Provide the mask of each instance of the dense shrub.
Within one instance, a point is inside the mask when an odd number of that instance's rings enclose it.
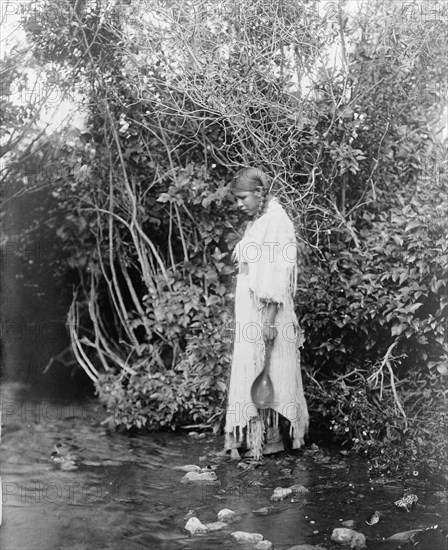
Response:
[[[155,293],[145,298],[148,319],[155,336],[145,347],[144,358],[132,364],[132,373],[101,374],[96,383],[99,396],[111,413],[115,425],[119,426],[155,429],[166,428],[174,429],[184,424],[209,425],[218,424],[224,409],[232,329],[225,293],[204,295],[202,286],[191,286],[183,280],[174,281],[172,288],[159,296]],[[210,278],[216,276],[216,271],[208,271],[204,276]]]
[[[297,302],[302,311],[302,322],[306,330],[311,357],[307,360],[332,372],[345,372],[359,364],[372,363],[384,355],[391,344],[396,342],[395,354],[406,354],[409,358],[404,364],[404,368],[415,369],[426,367],[437,369],[440,374],[446,374],[447,353],[444,321],[446,317],[448,269],[448,251],[446,237],[448,226],[444,213],[448,204],[448,197],[445,184],[432,182],[419,185],[413,197],[398,197],[397,204],[386,211],[375,213],[364,212],[361,218],[356,247],[349,234],[336,234],[318,264],[312,261],[303,274]]]
[[[448,194],[444,174],[441,179],[434,178],[421,183],[412,196],[398,196],[391,209],[374,214],[364,212],[356,247],[351,239],[339,240],[323,256],[318,268],[314,262],[303,272],[298,303],[307,340],[304,351],[306,364],[315,368],[308,375],[307,393],[309,402],[323,422],[330,425],[338,440],[351,445],[369,457],[375,470],[396,474],[408,470],[419,472],[445,463],[448,458],[445,434],[448,425],[446,415],[448,360],[446,332],[448,268],[447,221]]]

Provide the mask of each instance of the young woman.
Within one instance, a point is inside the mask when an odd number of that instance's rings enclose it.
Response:
[[[304,341],[294,310],[293,296],[295,292],[297,268],[296,263],[296,240],[293,224],[277,199],[269,193],[268,178],[260,169],[248,168],[238,172],[232,183],[232,190],[239,206],[246,216],[251,219],[242,239],[236,246],[234,253],[238,266],[238,271],[235,295],[235,328],[234,347],[225,426],[225,450],[230,450],[232,458],[239,459],[239,450],[246,449],[248,455],[258,460],[263,454],[270,454],[284,450],[284,446],[279,427],[281,421],[289,426],[289,437],[295,450],[303,444],[308,425],[308,412],[302,385],[299,349]],[[272,346],[269,373],[273,384],[274,396],[268,408],[260,408],[251,399],[251,386],[264,367],[266,346]]]

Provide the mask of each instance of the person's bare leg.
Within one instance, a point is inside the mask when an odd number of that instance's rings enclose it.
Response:
[[[240,454],[238,450],[239,445],[235,436],[231,433],[226,433],[225,436],[224,450],[222,452],[223,456],[225,454],[230,450],[230,456],[231,460],[241,460]]]

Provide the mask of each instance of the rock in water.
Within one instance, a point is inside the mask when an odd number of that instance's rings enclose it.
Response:
[[[386,540],[390,541],[405,542],[411,541],[416,534],[424,530],[420,529],[413,529],[415,530],[411,530],[397,533],[384,540]]]
[[[199,466],[191,464],[187,464],[189,465],[179,466],[173,467],[174,470],[178,470],[188,472],[200,472],[201,470],[201,468]]]
[[[277,487],[274,491],[273,495],[270,498],[271,501],[278,501],[282,500],[292,494],[293,492],[291,488],[285,488]]]
[[[194,471],[190,471],[181,479],[181,483],[192,483],[196,482],[200,483],[204,483],[216,482],[217,478],[216,473],[212,471],[198,472]]]
[[[352,529],[354,529],[354,528],[356,524],[355,520],[344,520],[346,521],[342,521],[341,525],[344,527]]]
[[[347,528],[335,528],[332,533],[331,538],[333,541],[344,544],[350,544],[350,549],[361,549],[366,547],[366,538],[363,534]]]
[[[309,493],[309,490],[304,486],[300,484],[296,484],[294,485],[289,487],[293,493]]]
[[[371,526],[376,524],[379,522],[380,518],[380,512],[376,511],[366,520],[366,524]]]
[[[237,518],[237,514],[233,511],[229,509],[223,509],[218,512],[217,517],[218,522],[223,522],[230,523],[233,521]]]
[[[255,550],[271,550],[273,546],[272,542],[267,540],[263,540],[259,542],[254,546]]]
[[[252,533],[241,531],[236,531],[232,533],[231,534],[232,538],[234,538],[237,542],[242,543],[257,543],[263,540],[263,535],[258,533]]]
[[[200,533],[204,533],[207,532],[207,527],[203,524],[200,521],[197,517],[191,517],[187,522],[185,526],[185,530],[189,531],[192,534]]]
[[[352,539],[350,543],[350,548],[355,550],[360,549],[366,548],[366,538],[364,534],[357,532],[355,532],[355,534]]]
[[[331,540],[332,540],[339,543],[349,543],[353,537],[353,535],[357,532],[352,529],[348,528],[334,528],[331,536]]]

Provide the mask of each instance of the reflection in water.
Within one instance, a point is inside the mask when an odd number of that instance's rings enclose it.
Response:
[[[100,549],[182,549],[207,550],[217,546],[230,549],[243,547],[230,538],[230,533],[237,530],[261,533],[279,549],[285,549],[295,544],[322,544],[329,548],[332,529],[339,526],[342,519],[355,519],[360,531],[377,540],[396,532],[440,523],[440,508],[420,486],[420,511],[407,514],[393,508],[393,502],[403,492],[403,487],[369,483],[365,464],[360,460],[343,458],[339,453],[327,454],[308,451],[291,454],[283,453],[265,460],[261,467],[244,469],[216,455],[222,442],[211,436],[200,439],[171,433],[132,436],[110,432],[101,424],[106,416],[94,400],[75,401],[31,399],[33,388],[10,382],[2,386],[3,435],[2,466],[4,525],[0,528],[1,548],[5,550]],[[215,521],[217,512],[224,508],[235,510],[242,518],[223,530],[203,535],[191,536],[183,530],[188,512],[192,509],[204,524]],[[219,482],[201,486],[180,483],[185,472],[173,468],[187,464],[215,467]],[[276,502],[269,500],[275,487],[289,487],[300,483],[309,489],[308,493]],[[376,509],[384,510],[381,522],[368,527],[364,520]],[[64,462],[55,462],[50,459],[57,443],[57,452],[64,457]],[[381,547],[370,543],[369,548]]]

